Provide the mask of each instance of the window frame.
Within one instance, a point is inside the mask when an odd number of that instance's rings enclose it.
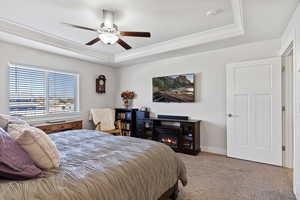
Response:
[[[8,63],[8,110],[10,115],[10,109],[10,75],[10,67],[14,67],[33,70],[40,71],[45,73],[45,81],[44,79],[45,85],[45,100],[46,114],[37,116],[20,116],[20,118],[29,120],[33,120],[38,118],[41,119],[56,117],[67,117],[76,116],[80,115],[80,88],[79,90],[80,82],[80,74],[75,72],[69,72],[51,69],[46,68],[41,66],[41,67],[29,65],[20,64],[12,63]],[[49,112],[49,91],[48,74],[50,73],[57,73],[69,75],[74,76],[76,80],[74,96],[75,96],[74,100],[75,104],[74,106],[75,110],[76,111],[63,113],[64,112],[53,113]]]

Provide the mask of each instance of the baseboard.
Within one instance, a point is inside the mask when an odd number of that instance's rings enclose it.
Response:
[[[223,155],[227,155],[227,153],[226,149],[216,147],[202,146],[201,147],[201,151],[206,152],[217,154]]]
[[[300,200],[300,184],[295,183],[294,188],[294,193],[295,195],[297,200]]]

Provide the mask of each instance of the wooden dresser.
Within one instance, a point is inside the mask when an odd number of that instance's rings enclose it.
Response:
[[[46,133],[49,134],[57,132],[71,130],[75,130],[82,129],[82,120],[77,120],[73,121],[69,121],[54,123],[46,123],[33,125],[36,127],[42,130]]]

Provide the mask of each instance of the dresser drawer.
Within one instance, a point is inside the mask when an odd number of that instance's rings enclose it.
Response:
[[[82,129],[82,121],[75,121],[73,122],[67,122],[52,124],[47,125],[37,126],[36,127],[42,130],[46,133],[48,134],[61,131],[71,130]]]
[[[40,127],[36,127],[42,130],[46,133],[50,133],[54,131],[53,130],[50,126],[44,126]]]

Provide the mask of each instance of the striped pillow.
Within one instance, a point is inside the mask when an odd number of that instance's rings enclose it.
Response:
[[[18,144],[26,151],[37,166],[42,169],[47,169],[58,168],[60,163],[60,159],[59,152],[56,147],[54,143],[46,133],[39,129],[34,127],[27,126],[27,127],[23,129],[23,133],[16,138],[15,139]]]

